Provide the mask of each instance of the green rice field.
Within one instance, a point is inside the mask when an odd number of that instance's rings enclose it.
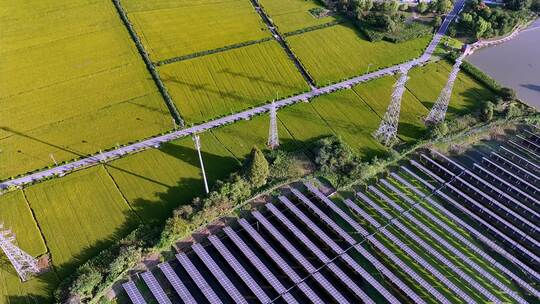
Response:
[[[159,71],[163,81],[167,87],[181,114],[187,123],[197,123],[259,105],[276,98],[281,98],[308,90],[308,85],[276,41],[270,41],[237,49],[160,66]]]
[[[59,276],[64,277],[72,272],[76,266],[83,262],[117,239],[122,237],[134,228],[138,220],[137,216],[130,207],[116,187],[113,181],[101,165],[71,174],[63,178],[44,182],[28,188],[25,192],[28,202],[34,213],[51,254],[51,259]]]
[[[203,182],[197,153],[191,138],[187,138],[165,144],[158,149],[150,150],[108,163],[106,167],[121,191],[136,213],[145,221],[162,220],[170,216],[172,210],[180,205],[190,203],[193,198],[204,192]],[[210,188],[217,179],[222,179],[239,167],[239,161],[216,139],[212,133],[201,134],[201,150]]]
[[[310,74],[315,80],[318,86],[322,86],[348,78],[360,75],[376,69],[392,66],[420,56],[432,37],[427,36],[400,43],[392,43],[384,41],[371,42],[364,38],[362,34],[347,23],[288,37],[287,41],[293,51]]]
[[[439,62],[412,69],[409,73],[410,78],[406,85],[409,91],[417,97],[429,110],[433,105],[444,86],[452,69],[452,65],[446,61],[439,61]],[[484,87],[464,72],[460,72],[454,84],[451,101],[448,110],[448,117],[454,117],[466,114],[481,108],[485,101],[494,101],[495,95],[489,89]]]
[[[111,2],[78,0],[66,2],[46,0],[13,1],[3,6],[0,21],[3,33],[0,37],[0,54],[4,60],[0,68],[0,101],[3,111],[0,127],[0,180],[53,164],[53,158],[59,162],[114,146],[118,143],[125,143],[160,133],[173,127],[169,112],[148,73],[143,62]]]
[[[211,1],[192,1],[188,0],[176,1],[161,0],[155,1],[133,0],[127,0],[122,2],[127,11],[128,15],[152,60],[157,61],[163,60],[240,43],[269,37],[270,33],[249,1],[239,0]]]
[[[412,94],[408,91],[405,91],[401,103],[400,118],[398,128],[398,137],[405,141],[414,141],[424,136],[426,130],[422,119],[427,115],[429,110]],[[394,77],[384,77],[356,86],[353,89],[379,117],[383,117],[386,111],[391,98],[391,95],[396,78]]]
[[[272,20],[281,33],[287,33],[305,28],[320,25],[340,19],[338,16],[327,16],[322,18],[318,18],[312,15],[309,11],[311,9],[318,8],[322,8],[323,6],[315,0],[259,0],[260,4]]]

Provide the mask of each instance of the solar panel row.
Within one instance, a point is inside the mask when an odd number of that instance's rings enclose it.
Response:
[[[300,192],[292,188],[292,192],[315,213],[341,237],[354,247],[359,253],[368,259],[372,264],[410,297],[416,303],[425,303],[425,301],[413,291],[381,263],[359,244],[335,222],[331,219]],[[442,303],[449,303],[451,302],[403,262],[374,237],[369,235],[369,233],[357,224],[355,230],[363,236],[368,238],[372,243],[395,263],[399,265],[403,269],[423,287],[427,290],[438,300]],[[329,203],[329,207],[339,214],[340,217],[348,222],[355,222],[347,215],[340,212],[342,210],[331,208],[333,207],[337,208],[333,203]],[[327,199],[317,189],[309,184],[307,184],[309,190],[314,192],[320,197]]]
[[[510,224],[507,220],[500,217],[488,208],[474,200],[473,204],[484,211],[490,213],[499,220],[506,223],[509,227],[513,229],[524,238],[529,239],[529,241],[536,245],[540,246],[538,242],[526,233],[534,230],[538,231],[540,229],[529,221],[492,198],[476,187],[472,185],[458,175],[451,172],[429,157],[421,153],[422,158],[428,161],[429,164],[434,166],[448,174],[450,178],[461,182],[461,184],[470,189],[472,193],[479,195],[479,199],[484,201],[491,206],[500,211],[506,212],[505,216],[509,217],[516,224]]]
[[[388,213],[384,212],[387,219],[392,221],[395,225],[397,227],[429,253],[437,258],[443,265],[447,266],[462,279],[477,290],[489,300],[495,302],[500,302],[500,300],[475,280],[467,274],[464,271],[422,239],[415,233],[409,229],[399,220],[392,217]],[[410,220],[418,227],[423,228],[440,244],[445,243],[449,245],[446,241],[429,229],[424,228],[428,228],[408,213],[404,213],[405,209],[399,208],[397,209],[402,209],[401,215],[402,213],[406,218]],[[391,206],[395,207],[398,205],[379,190],[372,186],[370,186],[370,190],[374,192],[377,196],[386,202]],[[382,209],[375,201],[368,199],[366,202],[380,213]],[[463,257],[466,257],[457,250],[455,251]],[[356,205],[349,200],[348,203]]]
[[[142,273],[141,276],[155,298],[158,302],[160,304],[172,304],[172,303],[165,293],[162,287],[161,287],[156,279],[153,274],[149,271]]]
[[[540,280],[540,275],[523,263],[512,254],[511,254],[471,226],[444,208],[430,197],[425,194],[394,172],[392,172],[391,176],[412,191],[421,198],[426,200],[431,206],[435,207],[438,211],[460,226],[477,239],[486,244],[489,248],[505,257]],[[540,293],[529,284],[494,259],[474,244],[465,238],[459,233],[435,216],[421,205],[418,204],[414,206],[427,217],[438,225],[455,238],[462,242],[470,249],[507,275],[530,293],[540,297]],[[401,167],[401,169],[426,186],[427,182],[415,174],[406,167]]]
[[[295,260],[305,269],[310,273],[321,287],[339,303],[349,303],[349,301],[329,282],[289,241],[258,211],[252,213],[255,217],[265,228],[285,249],[288,253],[292,255]]]
[[[126,292],[133,304],[145,304],[147,303],[138,289],[133,281],[129,281],[127,282],[122,284],[123,288]]]
[[[158,266],[165,276],[173,288],[180,297],[182,301],[186,304],[196,304],[197,302],[193,297],[190,292],[172,268],[168,262],[163,263],[158,265]]]
[[[476,263],[474,261],[448,242],[441,236],[415,217],[391,200],[389,200],[389,204],[400,213],[405,215],[408,219],[456,256],[474,269],[493,284],[508,294],[519,303],[528,303],[525,300],[495,277]],[[469,247],[471,243],[460,234],[450,229],[443,221],[429,213],[418,203],[414,201],[403,193],[398,189],[387,181],[381,178],[380,182],[388,189],[399,196],[403,200],[425,215],[426,215],[428,219],[435,223],[440,227],[446,230],[454,237]],[[483,251],[481,253],[485,254]]]
[[[434,153],[447,162],[451,164],[474,179],[477,183],[481,183],[484,187],[484,190],[487,186],[491,193],[495,192],[497,198],[501,199],[503,197],[514,204],[507,204],[512,207],[518,206],[521,211],[527,215],[529,220],[535,221],[540,220],[540,215],[535,211],[518,200],[511,196],[506,193],[506,192],[499,189],[490,183],[486,181],[474,173],[460,165],[456,162],[438,152],[434,151]],[[501,200],[502,203],[506,200]]]
[[[479,223],[480,223],[496,234],[502,239],[510,244],[512,248],[518,249],[530,259],[533,260],[538,260],[538,257],[513,239],[507,236],[502,229],[495,227],[481,217],[472,212],[451,198],[442,191],[440,190],[436,190],[437,194],[447,201],[450,202],[457,208],[468,216],[472,218]],[[410,160],[411,164],[412,164],[420,170],[429,176],[437,180],[440,179],[436,174],[414,160]],[[460,190],[449,184],[446,184],[446,188],[447,187],[462,197],[471,202],[475,203],[469,196],[461,192]],[[502,222],[506,232],[508,232],[513,235],[515,234],[515,231]],[[486,212],[488,216],[492,216],[490,212]],[[444,180],[438,182],[444,183]]]

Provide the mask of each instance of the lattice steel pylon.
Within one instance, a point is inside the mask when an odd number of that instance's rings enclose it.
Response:
[[[373,136],[383,144],[386,146],[392,145],[397,139],[397,135],[400,111],[402,96],[405,90],[405,85],[408,79],[407,73],[411,67],[410,65],[405,65],[400,68],[400,77],[396,83],[395,83],[393,92],[391,96],[391,101],[378,129],[374,132]]]
[[[0,248],[4,253],[15,269],[20,278],[23,282],[28,280],[32,275],[39,273],[39,269],[37,260],[25,252],[15,245],[15,237],[9,229],[4,229],[3,224],[0,223]]]
[[[274,102],[272,102],[270,109],[270,118],[269,133],[268,142],[267,144],[269,148],[273,150],[279,146],[279,141],[277,123],[277,110]]]
[[[462,61],[466,53],[464,53],[457,59],[450,74],[446,84],[442,90],[435,103],[425,119],[425,124],[429,126],[430,125],[437,125],[443,122],[445,118],[449,103],[451,99],[452,92],[455,81],[459,72]]]

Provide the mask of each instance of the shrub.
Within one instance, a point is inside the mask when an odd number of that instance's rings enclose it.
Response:
[[[260,187],[266,184],[269,174],[269,165],[264,155],[259,148],[253,146],[250,156],[246,161],[247,161],[245,168],[245,176],[252,186],[256,188]]]
[[[421,2],[417,5],[417,9],[420,14],[424,14],[427,10],[428,8],[428,4],[425,2]]]
[[[494,115],[494,107],[495,107],[493,103],[488,101],[487,104],[486,102],[482,111],[482,119],[487,122],[488,121],[492,120]]]
[[[523,114],[522,110],[518,105],[517,103],[513,102],[509,104],[506,110],[505,116],[507,120],[508,119],[520,116]]]
[[[504,88],[501,88],[499,96],[500,95],[503,99],[505,101],[510,101],[516,99],[516,93],[514,89],[506,87],[502,87]]]

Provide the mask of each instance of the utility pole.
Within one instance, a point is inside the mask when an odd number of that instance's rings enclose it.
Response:
[[[270,109],[270,120],[269,133],[268,142],[267,144],[270,149],[273,150],[279,146],[279,141],[277,123],[277,110],[274,102],[272,102]]]
[[[206,176],[205,171],[204,165],[200,148],[201,148],[199,135],[195,133],[194,132],[193,137],[194,142],[198,153],[203,179],[205,190],[207,194],[209,193],[209,189]]]
[[[444,122],[446,113],[450,102],[453,88],[455,81],[460,70],[460,68],[463,59],[467,52],[464,52],[456,61],[445,86],[438,97],[438,98],[434,105],[425,119],[425,125],[430,126],[437,125]]]
[[[386,146],[390,146],[394,143],[397,138],[398,127],[400,111],[402,96],[405,90],[405,85],[408,79],[407,73],[411,67],[410,65],[405,65],[400,68],[401,77],[397,81],[394,86],[394,90],[391,96],[392,98],[390,103],[378,129],[377,129],[373,135],[377,139]]]
[[[15,237],[9,229],[4,229],[2,224],[0,224],[0,248],[4,253],[15,269],[20,279],[24,282],[28,280],[33,274],[39,273],[38,263],[37,260],[25,252],[15,245]]]

